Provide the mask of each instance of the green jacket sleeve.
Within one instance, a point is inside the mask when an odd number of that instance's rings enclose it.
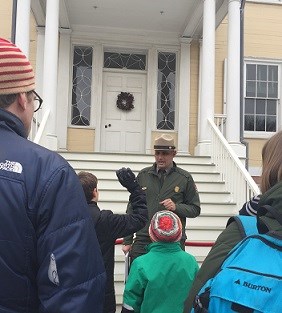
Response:
[[[184,313],[187,313],[191,311],[193,305],[193,301],[195,297],[206,282],[216,274],[227,255],[230,251],[242,238],[242,236],[236,222],[232,222],[219,236],[215,243],[215,244],[204,261],[195,279],[191,289],[185,302],[184,309]]]
[[[138,266],[138,262],[135,262],[138,260],[135,260],[132,264],[128,278],[125,286],[123,298],[123,303],[133,308],[134,309],[134,313],[136,313],[140,312],[141,307],[143,300],[144,292],[146,283],[144,277],[143,273],[142,268]]]

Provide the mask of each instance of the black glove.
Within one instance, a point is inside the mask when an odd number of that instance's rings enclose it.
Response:
[[[140,186],[136,179],[136,177],[135,175],[130,168],[124,168],[124,167],[116,171],[116,174],[121,185],[125,187],[131,193],[136,190],[141,188],[140,187]]]

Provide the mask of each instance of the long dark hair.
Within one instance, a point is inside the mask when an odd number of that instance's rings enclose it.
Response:
[[[266,192],[268,190],[276,184],[282,180],[282,130],[274,135],[267,141],[263,147],[262,152],[262,169],[261,184],[260,188],[262,193]]]

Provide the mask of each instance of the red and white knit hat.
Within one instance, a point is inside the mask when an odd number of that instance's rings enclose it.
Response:
[[[16,94],[22,92],[27,92],[35,89],[35,77],[34,72],[31,65],[29,61],[22,51],[12,43],[0,37],[0,95],[11,94]]]
[[[156,212],[152,218],[149,228],[149,234],[151,238],[152,241],[157,242],[155,241],[166,242],[175,242],[180,241],[180,240],[182,236],[182,225],[180,220],[178,216],[172,212],[167,210]]]

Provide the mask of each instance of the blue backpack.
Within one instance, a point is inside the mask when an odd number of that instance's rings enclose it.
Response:
[[[266,226],[262,225],[258,214],[258,221],[256,217],[244,216],[237,216],[232,218],[245,233],[246,237],[231,250],[216,275],[207,281],[198,294],[195,299],[194,308],[191,312],[198,313],[226,313],[230,312],[251,313],[282,313],[282,239],[273,237],[270,232],[266,235],[259,234],[257,226],[261,224],[265,231]],[[260,209],[260,215],[270,212],[282,225],[281,215],[270,206],[265,206]]]

